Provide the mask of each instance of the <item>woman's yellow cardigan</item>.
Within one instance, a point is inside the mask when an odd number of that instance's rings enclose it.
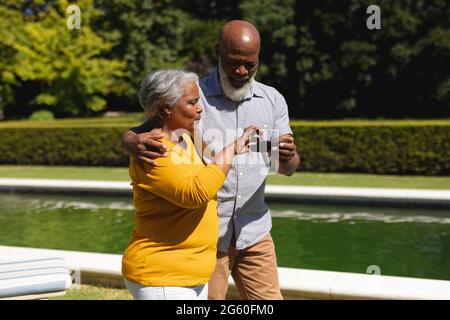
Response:
[[[131,157],[129,171],[133,188],[133,200],[136,211],[135,226],[132,237],[125,251],[122,262],[122,274],[127,279],[143,285],[152,286],[193,286],[207,283],[215,267],[218,236],[218,222],[216,194],[224,182],[226,175],[214,164],[205,165],[199,157],[189,136],[183,134],[183,141],[177,144],[165,139],[161,140],[171,149],[166,157],[156,159],[158,165],[151,167]]]

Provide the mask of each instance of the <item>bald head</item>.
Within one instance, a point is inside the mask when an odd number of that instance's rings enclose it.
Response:
[[[250,23],[246,21],[240,20],[234,20],[225,24],[222,29],[220,34],[219,41],[219,46],[224,50],[241,52],[242,51],[246,52],[251,51],[259,53],[260,47],[260,38],[259,33],[255,27]]]
[[[259,62],[260,40],[259,33],[255,27],[248,22],[240,20],[233,20],[224,25],[220,34],[219,42],[216,46],[216,52],[219,64],[219,74],[222,81],[229,81],[232,87],[236,89],[243,88],[250,84],[252,78],[255,74],[258,68]]]

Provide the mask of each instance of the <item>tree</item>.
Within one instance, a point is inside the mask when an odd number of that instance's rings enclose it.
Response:
[[[140,110],[137,100],[137,92],[141,81],[147,73],[164,68],[179,68],[191,70],[203,75],[216,63],[214,48],[221,26],[230,19],[247,19],[255,24],[262,36],[261,62],[257,79],[274,86],[286,96],[292,118],[396,117],[429,117],[450,116],[450,30],[450,8],[447,0],[414,0],[380,1],[381,15],[381,29],[369,30],[366,25],[368,7],[373,2],[357,0],[336,1],[330,0],[233,0],[229,1],[183,0],[146,0],[138,1],[116,0],[85,0],[76,2],[81,6],[83,17],[81,30],[68,31],[65,27],[65,9],[69,2],[60,0],[8,0],[0,5],[0,28],[5,31],[0,39],[0,104],[17,113],[21,105],[27,107],[25,115],[29,114],[31,104],[38,108],[51,108],[61,115],[88,114],[107,106],[129,110]]]
[[[91,19],[95,19],[97,13],[90,0],[78,1],[82,13],[83,23],[81,29],[68,30],[65,11],[69,4],[66,0],[60,0],[47,3],[38,9],[28,6],[25,1],[14,1],[0,7],[2,15],[1,21],[7,29],[6,36],[0,39],[1,46],[8,50],[8,58],[12,64],[2,72],[2,77],[8,79],[7,83],[15,86],[15,95],[23,97],[12,104],[12,108],[26,108],[28,115],[33,109],[49,109],[58,116],[72,116],[86,115],[102,110],[106,107],[106,102],[103,96],[111,92],[122,94],[125,87],[119,78],[123,77],[124,62],[103,58],[102,53],[112,50],[113,42],[105,40],[94,32],[89,25]],[[31,86],[35,89],[30,92],[26,89]],[[5,23],[5,19],[12,22]]]
[[[164,68],[183,68],[191,57],[183,53],[183,33],[186,25],[190,19],[189,15],[174,7],[171,0],[154,1],[150,0],[137,1],[117,0],[98,0],[95,5],[100,14],[94,28],[99,31],[102,36],[119,44],[107,55],[111,58],[122,60],[127,63],[126,76],[128,87],[125,93],[126,99],[124,103],[139,107],[137,103],[137,94],[141,82],[147,73]]]
[[[290,108],[291,116],[298,118],[386,117],[423,117],[450,116],[450,79],[448,73],[450,69],[450,41],[449,20],[450,14],[448,2],[444,0],[421,1],[411,0],[381,2],[382,25],[381,30],[370,30],[366,29],[367,8],[372,2],[356,0],[338,1],[326,0],[309,1],[303,0],[264,0],[258,1],[244,0],[239,4],[243,17],[255,23],[262,35],[261,69],[260,74],[262,80],[275,86],[286,95]]]

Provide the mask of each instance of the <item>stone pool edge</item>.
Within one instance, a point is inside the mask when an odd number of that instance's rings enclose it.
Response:
[[[365,299],[424,300],[428,299],[439,300],[450,300],[450,281],[429,279],[389,276],[374,274],[365,274],[278,267],[281,290],[285,299],[323,299],[330,300]],[[10,260],[27,259],[41,257],[62,257],[73,274],[74,284],[101,284],[124,288],[124,284],[121,274],[121,265],[122,255],[48,249],[7,246],[0,246],[0,260]],[[237,298],[235,285],[230,276],[229,284],[230,288],[227,298],[232,299]]]

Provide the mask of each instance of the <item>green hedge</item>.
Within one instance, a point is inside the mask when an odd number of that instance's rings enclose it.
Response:
[[[393,174],[450,175],[450,123],[439,123],[435,122],[425,123],[375,123],[358,124],[351,122],[346,124],[293,122],[293,127],[297,145],[301,149],[302,159],[301,170],[321,172],[351,172]],[[23,128],[0,128],[0,164],[111,166],[126,166],[129,160],[122,152],[120,144],[121,136],[127,127],[120,126],[116,127],[71,127]]]
[[[122,151],[120,142],[122,134],[126,129],[126,127],[121,127],[113,128],[109,127],[99,128],[91,128],[16,128],[0,129],[0,164],[41,165],[68,165],[91,166],[123,166],[128,164],[128,158]]]
[[[391,126],[352,126],[348,127],[338,126],[293,126],[297,145],[302,152],[302,162],[301,169],[305,171],[332,172],[353,172],[387,174],[445,175],[450,173],[450,126],[428,125],[422,126],[395,125]]]

